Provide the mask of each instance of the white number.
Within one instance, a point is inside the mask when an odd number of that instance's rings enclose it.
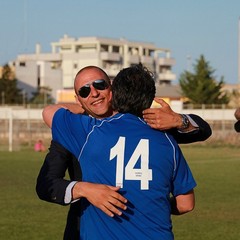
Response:
[[[122,189],[123,185],[123,175],[124,161],[125,143],[125,137],[119,137],[119,139],[115,146],[112,149],[111,147],[110,156],[110,160],[111,160],[117,156],[116,177],[116,186],[120,186]]]
[[[125,179],[128,180],[137,180],[141,181],[141,190],[145,190],[149,189],[149,181],[152,180],[152,171],[149,167],[149,141],[146,139],[141,139],[138,144],[134,151],[125,168]],[[119,139],[115,146],[111,149],[110,154],[110,160],[112,160],[116,157],[117,162],[116,173],[116,186],[124,187],[123,186],[123,181],[124,163],[125,141],[125,137],[119,137]],[[140,166],[142,166],[138,169],[134,167],[138,161],[139,159],[140,161]]]

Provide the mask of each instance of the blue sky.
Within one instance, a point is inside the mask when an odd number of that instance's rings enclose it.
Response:
[[[192,70],[192,66],[202,53],[215,71],[214,74],[218,81],[222,75],[226,83],[238,83],[238,23],[240,15],[240,0],[180,0],[117,0],[69,0],[65,1],[53,0],[0,0],[0,65],[4,64],[10,60],[15,59],[18,54],[34,52],[36,43],[41,43],[42,52],[50,52],[50,43],[57,41],[65,34],[77,38],[83,36],[94,36],[116,38],[124,37],[129,40],[152,42],[158,47],[171,49],[172,53],[172,57],[176,59],[176,64],[173,69],[178,78],[181,73],[187,69]]]

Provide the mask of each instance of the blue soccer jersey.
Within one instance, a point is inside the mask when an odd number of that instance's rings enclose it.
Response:
[[[82,209],[80,234],[82,239],[99,240],[99,239],[110,240],[117,239],[124,240],[139,239],[150,240],[161,239],[168,240],[173,239],[171,217],[170,194],[177,195],[186,193],[196,186],[194,179],[180,149],[173,138],[166,133],[152,129],[141,119],[131,114],[117,114],[112,117],[101,120],[82,115],[75,115],[66,110],[62,109],[57,111],[54,117],[52,126],[53,140],[57,141],[74,154],[79,160],[82,169],[83,177],[83,181],[95,183],[100,183],[115,186],[121,186],[121,194],[128,199],[128,209],[124,211],[122,216],[109,217],[98,208],[90,204],[86,199],[82,199]]]

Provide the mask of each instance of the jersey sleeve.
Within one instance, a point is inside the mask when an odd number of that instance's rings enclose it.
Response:
[[[178,145],[176,144],[175,166],[174,170],[173,181],[173,190],[172,192],[174,196],[187,193],[195,187],[196,187],[196,182],[188,165]]]
[[[68,110],[62,108],[57,111],[54,115],[52,123],[52,136],[53,140],[59,143],[72,153],[77,159],[79,154],[79,153],[86,139],[87,132],[89,131],[88,126],[89,126],[88,121],[89,117],[81,115],[82,114],[74,114],[72,113]]]

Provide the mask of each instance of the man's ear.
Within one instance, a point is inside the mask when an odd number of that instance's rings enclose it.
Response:
[[[80,105],[81,108],[82,106],[82,105],[80,101],[79,100],[78,96],[77,95],[73,96],[75,97],[75,102]]]

